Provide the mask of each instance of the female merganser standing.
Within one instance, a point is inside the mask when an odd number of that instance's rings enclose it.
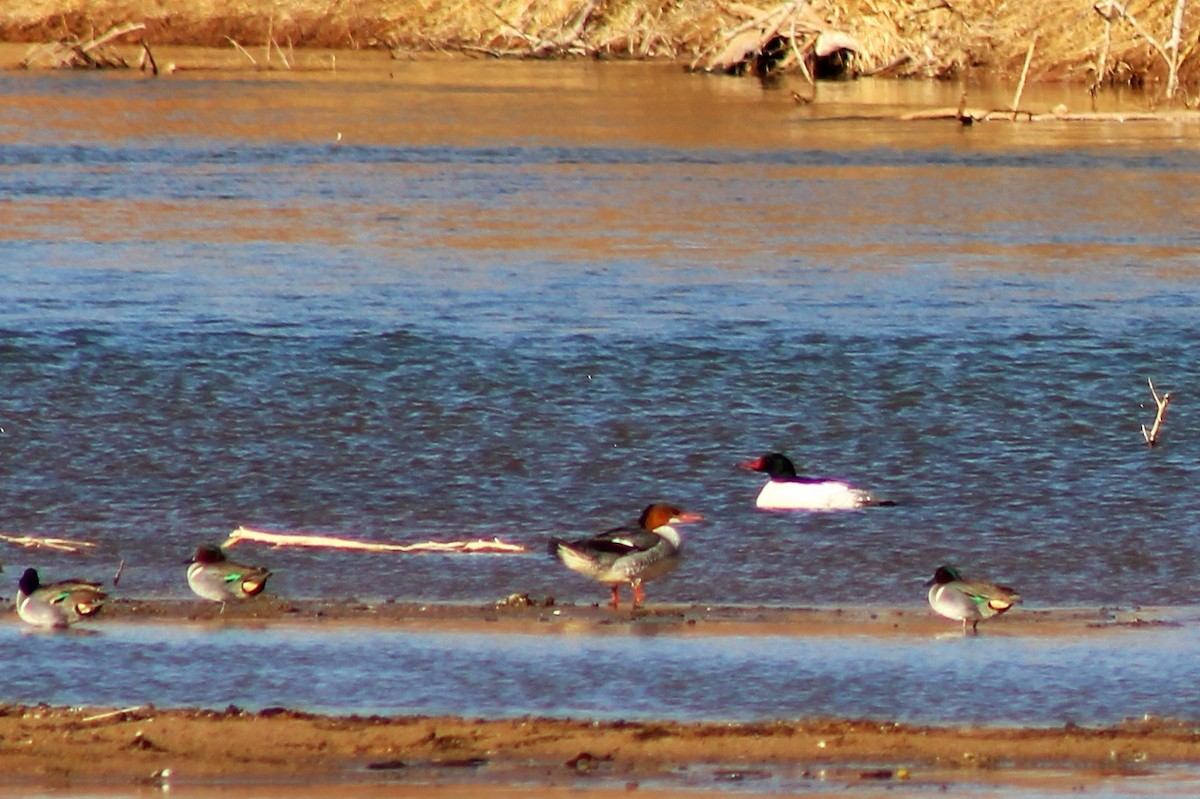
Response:
[[[227,601],[245,599],[258,594],[264,589],[268,579],[272,574],[268,569],[231,562],[219,546],[212,544],[206,544],[198,547],[186,573],[188,583],[193,592],[203,598],[222,603],[222,612]]]
[[[643,582],[669,574],[678,566],[682,547],[681,534],[671,525],[700,521],[703,517],[668,504],[654,503],[644,509],[636,525],[616,527],[587,539],[572,541],[554,538],[550,542],[549,551],[569,568],[610,587],[612,608],[619,608],[619,586],[629,583],[633,594],[633,608],[637,608],[644,599]]]
[[[769,453],[760,457],[739,464],[740,468],[768,474],[769,478],[756,499],[756,507],[766,510],[835,510],[854,509],[872,505],[887,505],[892,503],[885,501],[877,501],[869,492],[852,486],[842,481],[822,478],[811,478],[798,476],[795,465],[782,453]]]
[[[35,568],[27,568],[20,579],[16,599],[16,606],[19,617],[27,623],[38,627],[65,628],[76,622],[93,616],[100,611],[108,596],[101,590],[101,584],[71,579],[43,585]]]
[[[932,609],[940,615],[963,622],[963,633],[967,634],[967,623],[971,623],[971,633],[977,633],[978,622],[1002,614],[1021,601],[1020,595],[1011,587],[964,579],[954,566],[944,565],[937,568],[932,579],[924,584],[929,587],[928,600]]]

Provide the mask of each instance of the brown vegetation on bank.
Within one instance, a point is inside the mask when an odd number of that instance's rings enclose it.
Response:
[[[295,48],[386,48],[401,58],[418,52],[539,57],[596,57],[667,60],[703,69],[738,36],[758,31],[762,49],[749,55],[768,58],[768,66],[789,58],[793,69],[802,68],[793,56],[802,51],[811,60],[819,35],[834,32],[842,44],[851,43],[853,73],[946,78],[967,74],[1018,75],[1035,41],[1029,80],[1063,79],[1093,84],[1100,69],[1105,80],[1121,83],[1167,82],[1169,54],[1175,53],[1182,85],[1194,84],[1200,75],[1192,45],[1200,20],[1200,9],[1167,0],[1101,0],[1047,0],[1037,3],[1011,3],[1000,0],[820,0],[777,3],[773,0],[677,0],[667,3],[644,0],[549,0],[537,4],[516,0],[454,2],[431,0],[291,0],[283,4],[258,0],[198,0],[166,4],[153,0],[12,0],[0,14],[0,40],[41,43],[71,38],[83,42],[121,25],[145,24],[130,44],[212,46],[262,52],[276,46],[280,55]],[[1183,45],[1170,50],[1177,8]]]

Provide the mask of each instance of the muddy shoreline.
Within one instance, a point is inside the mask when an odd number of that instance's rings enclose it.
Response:
[[[1030,774],[1067,771],[1082,779],[1167,773],[1173,767],[1200,766],[1200,736],[1192,725],[1155,719],[1102,729],[1068,726],[1051,729],[966,726],[917,726],[882,720],[833,719],[773,720],[752,723],[610,722],[552,718],[490,719],[414,716],[322,716],[276,707],[250,713],[233,705],[223,710],[89,707],[75,708],[11,705],[0,708],[0,786],[30,780],[46,784],[199,784],[235,781],[279,784],[328,781],[505,784],[608,787],[648,785],[719,790],[724,783],[771,779],[799,787],[810,781],[893,783],[1011,782],[1029,778]]]
[[[1069,779],[1071,784],[1149,776],[1159,780],[1200,765],[1200,732],[1192,723],[1144,718],[1109,727],[936,726],[900,723],[890,719],[765,719],[754,722],[605,721],[534,717],[491,719],[421,716],[320,715],[282,706],[249,711],[242,708],[60,707],[0,704],[0,793],[40,787],[266,784],[303,786],[309,796],[345,783],[450,796],[470,785],[514,788],[544,796],[637,789],[655,796],[695,790],[799,794],[828,791],[831,785],[868,790],[930,790],[930,786],[1003,785],[1017,789]],[[91,628],[102,631],[104,624],[174,623],[258,627],[368,625],[402,630],[471,632],[483,635],[645,633],[683,635],[930,636],[955,632],[956,626],[922,608],[818,608],[651,606],[636,613],[595,605],[559,605],[517,594],[493,604],[457,605],[391,601],[258,599],[221,609],[216,603],[169,599],[112,601]],[[1133,627],[1180,624],[1190,610],[1021,609],[982,627],[988,636],[1105,636]]]

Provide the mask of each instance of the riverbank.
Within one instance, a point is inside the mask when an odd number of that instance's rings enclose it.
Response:
[[[1122,780],[1193,780],[1200,761],[1200,731],[1187,722],[1141,717],[1110,726],[1028,726],[906,723],[895,718],[766,717],[753,721],[544,717],[486,718],[440,715],[328,715],[282,705],[247,709],[223,702],[205,707],[0,705],[0,793],[37,786],[77,792],[87,786],[162,786],[197,791],[234,784],[302,786],[308,797],[349,783],[368,791],[386,786],[390,794],[452,796],[472,786],[522,790],[534,796],[600,796],[633,789],[658,798],[694,791],[805,795],[840,789],[901,795],[948,786],[955,790],[1067,791]],[[358,627],[422,634],[436,632],[486,636],[563,636],[575,641],[594,636],[701,636],[741,641],[760,636],[835,637],[854,647],[865,638],[928,639],[961,636],[959,626],[922,608],[810,608],[653,605],[636,613],[594,605],[567,605],[516,595],[483,605],[263,598],[227,606],[191,600],[115,599],[97,620],[60,637],[93,643],[127,625],[188,625],[211,631],[288,629],[299,635]],[[999,640],[1064,639],[1120,642],[1129,629],[1193,623],[1195,609],[1022,609],[983,625],[981,636]],[[730,688],[731,712],[739,700]]]
[[[287,69],[299,49],[387,49],[398,59],[428,54],[469,56],[584,57],[670,61],[698,69],[711,64],[740,37],[781,50],[770,57],[787,58],[786,50],[819,49],[817,39],[823,34],[852,49],[853,73],[931,78],[1018,77],[1028,64],[1028,80],[1065,80],[1092,84],[1100,73],[1115,84],[1161,84],[1167,80],[1166,44],[1171,40],[1172,20],[1165,4],[1130,3],[1124,16],[1108,16],[1063,0],[1034,5],[979,1],[912,3],[905,0],[857,0],[847,3],[706,2],[690,0],[664,5],[643,0],[557,0],[533,5],[510,2],[425,3],[414,0],[295,0],[284,8],[259,0],[210,0],[164,6],[155,0],[19,0],[0,12],[0,41],[26,43],[92,38],[121,25],[139,26],[115,42],[128,47],[177,45],[236,48],[244,54],[246,67]],[[1185,85],[1196,80],[1197,69],[1186,52],[1180,59],[1179,76]],[[1184,35],[1200,22],[1200,11],[1193,9],[1182,18]]]
[[[894,718],[765,718],[749,722],[601,719],[557,717],[481,718],[439,715],[324,715],[284,706],[245,708],[223,703],[202,708],[0,705],[0,796],[35,786],[69,794],[89,786],[164,786],[196,792],[237,784],[302,786],[306,797],[351,784],[368,792],[386,786],[390,795],[454,796],[471,786],[524,791],[526,796],[600,796],[633,789],[658,798],[694,791],[805,795],[837,789],[904,795],[948,786],[952,790],[1069,791],[1124,780],[1167,780],[1192,786],[1200,760],[1200,731],[1191,723],[1143,717],[1108,726],[1032,726],[905,723]],[[197,625],[204,629],[343,631],[353,626],[415,633],[448,632],[486,636],[702,636],[744,641],[757,635],[842,638],[851,646],[865,638],[926,639],[960,636],[959,626],[920,607],[791,608],[653,605],[637,612],[513,595],[486,605],[264,598],[228,605],[181,599],[116,599],[95,620],[62,636],[102,641],[106,624]],[[1196,609],[1022,609],[982,625],[981,637],[1019,639],[1120,640],[1130,629],[1194,623]]]
[[[1141,721],[1110,728],[1025,729],[913,726],[885,720],[775,720],[752,723],[607,722],[538,718],[493,720],[440,717],[321,716],[277,707],[249,713],[233,706],[220,711],[188,709],[7,706],[0,707],[0,762],[5,786],[31,781],[62,786],[105,783],[194,785],[244,782],[307,785],[330,783],[536,785],[551,789],[574,787],[716,790],[733,785],[752,794],[756,783],[787,791],[841,784],[908,785],[1020,784],[1072,772],[1071,782],[1085,785],[1101,778],[1145,776],[1200,764],[1200,735],[1189,726],[1167,721]]]

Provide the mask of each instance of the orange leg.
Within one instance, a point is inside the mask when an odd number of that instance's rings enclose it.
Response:
[[[633,605],[635,609],[644,601],[645,595],[644,590],[640,581],[636,581],[632,583],[633,593]]]
[[[619,585],[615,584],[611,586],[611,603],[614,610],[619,609]]]

